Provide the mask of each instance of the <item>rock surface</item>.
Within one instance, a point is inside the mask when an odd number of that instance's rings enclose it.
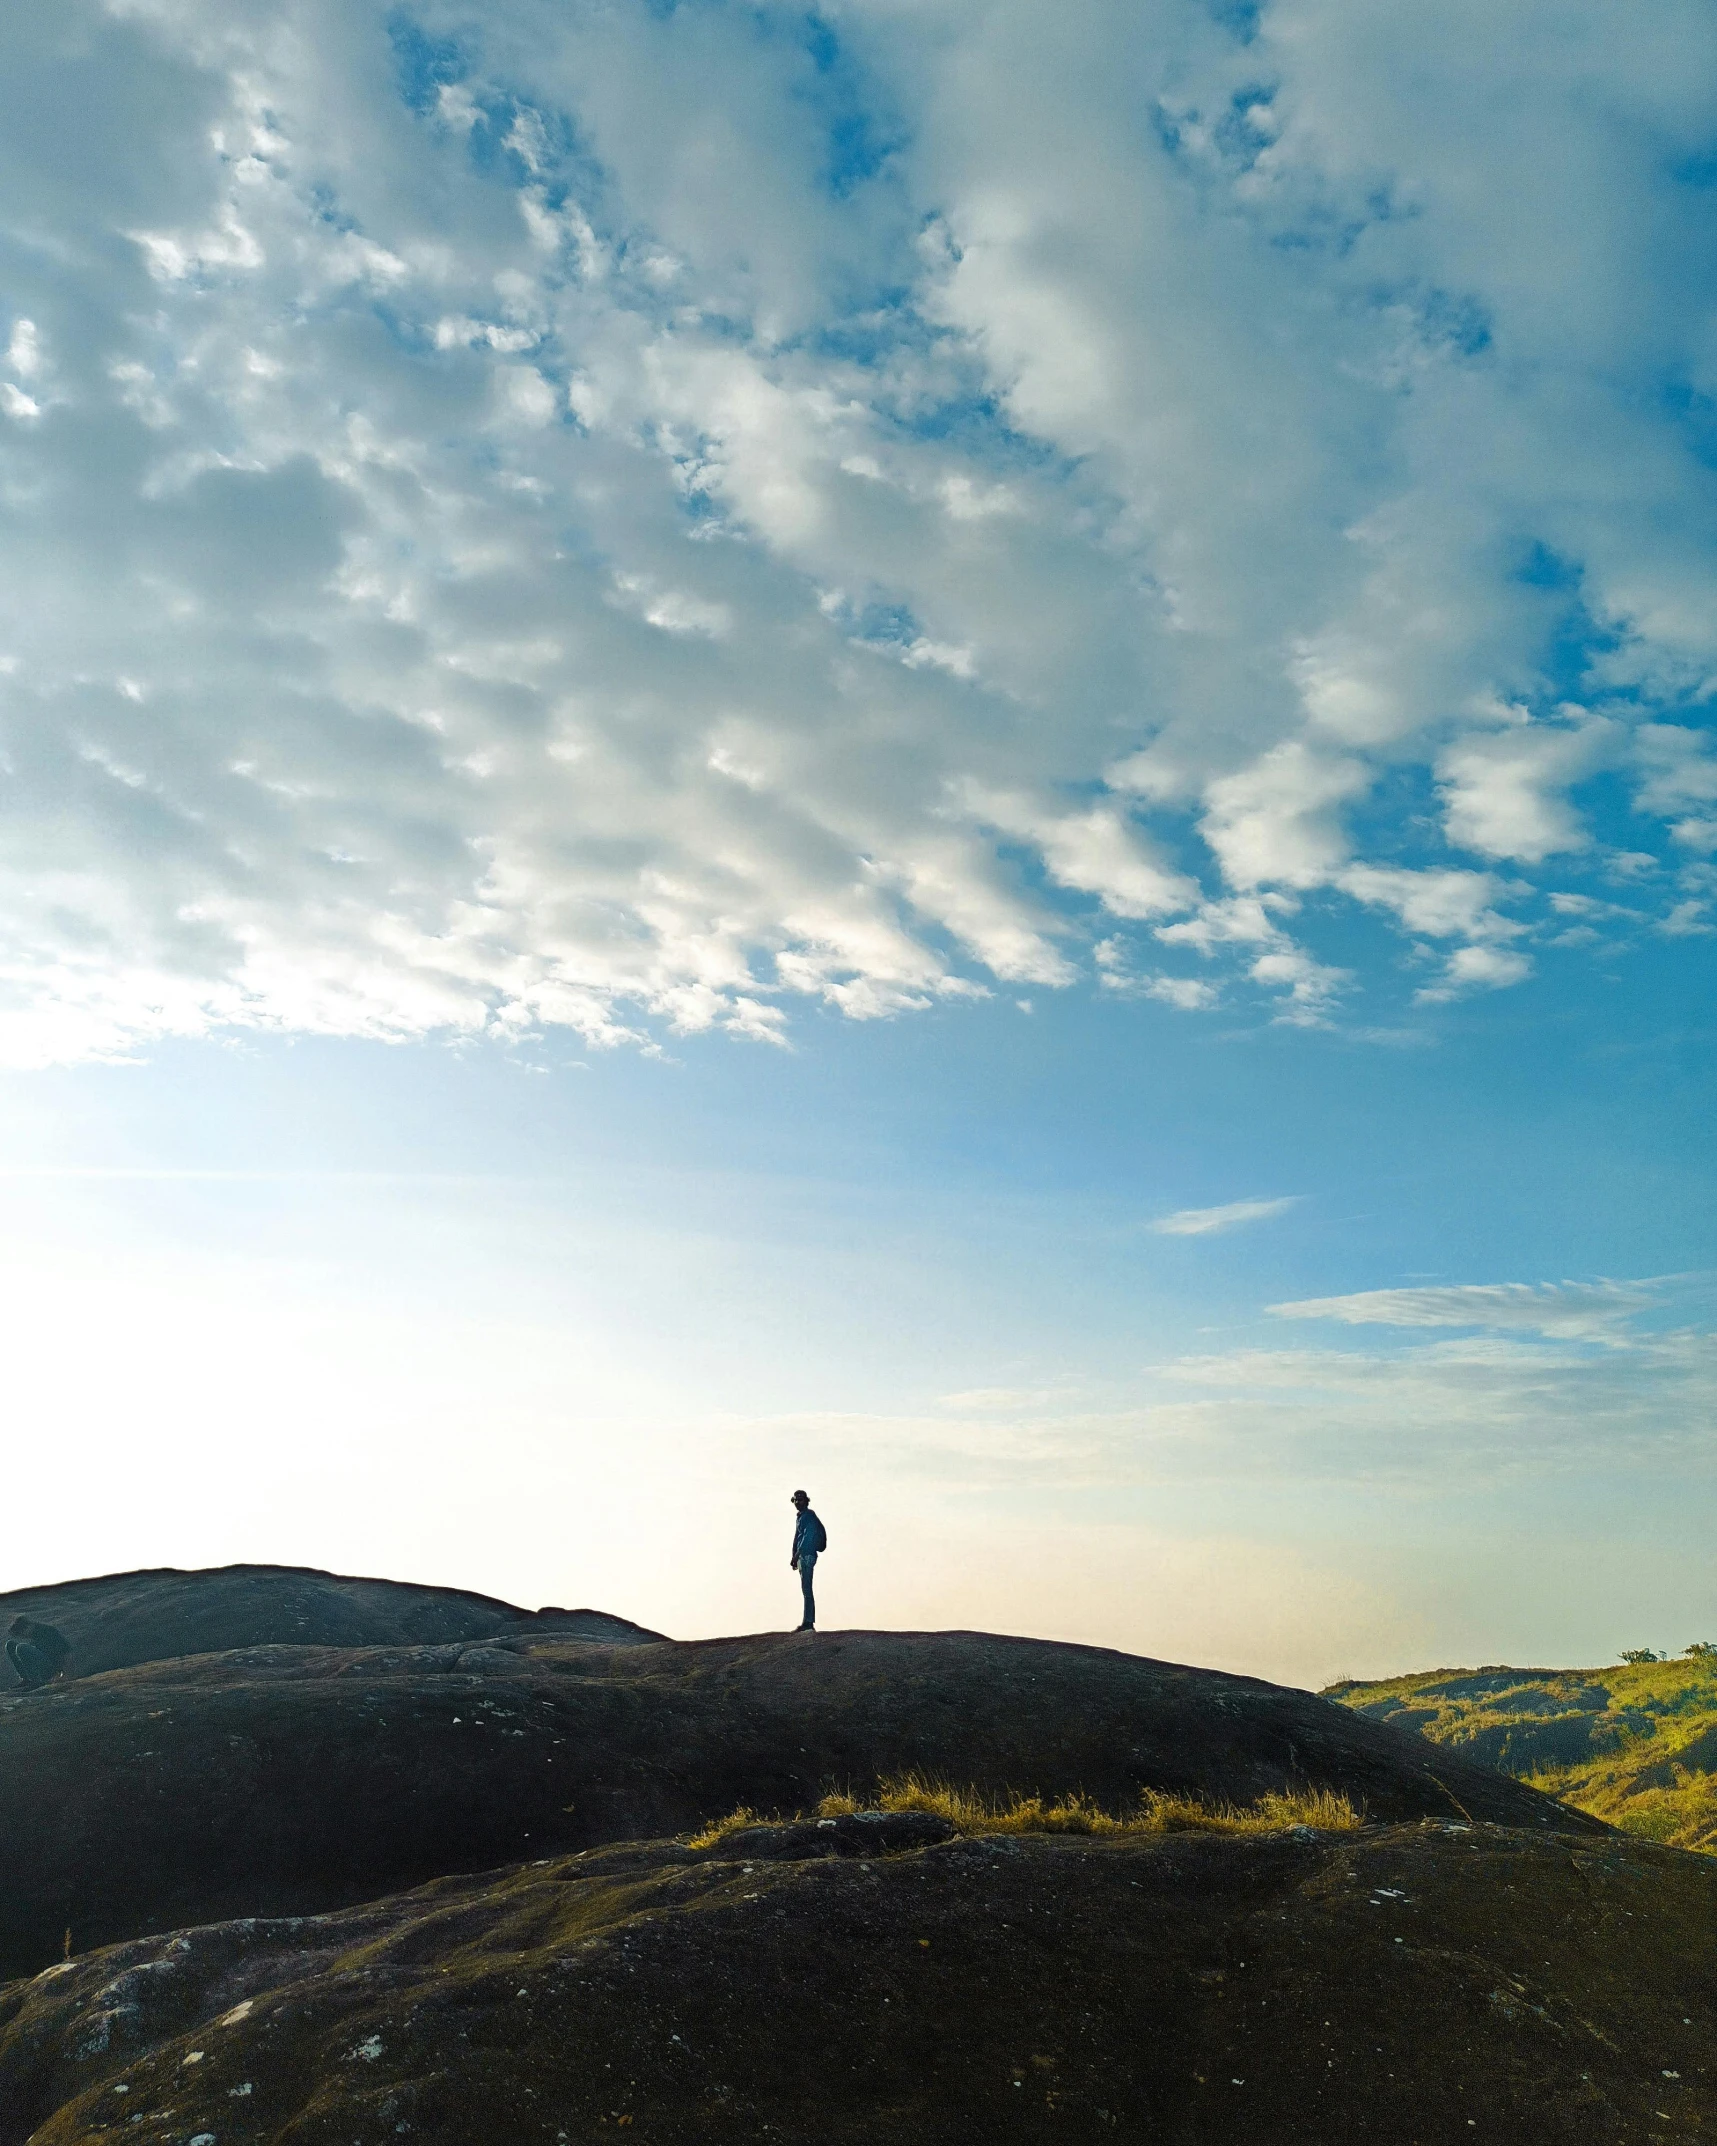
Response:
[[[239,1565],[211,1570],[154,1569],[0,1594],[0,1628],[22,1613],[61,1629],[73,1647],[69,1675],[80,1677],[150,1661],[270,1644],[347,1647],[411,1645],[552,1633],[619,1644],[663,1636],[600,1611],[548,1609],[533,1612],[471,1592],[336,1575],[312,1569]]]
[[[1115,1810],[1152,1788],[1241,1803],[1305,1784],[1341,1789],[1377,1819],[1452,1817],[1562,1830],[1601,1829],[1532,1790],[1303,1692],[1093,1649],[968,1634],[851,1633],[612,1645],[521,1637],[378,1649],[267,1645],[151,1662],[0,1702],[0,1838],[31,1843],[0,1889],[0,1973],[28,1973],[59,1958],[68,1928],[75,1950],[221,1916],[323,1912],[452,1872],[615,1841],[685,1831],[745,1804],[767,1814],[806,1810],[831,1787],[867,1793],[880,1778],[916,1771],[987,1791],[1084,1792]]]
[[[0,1990],[0,2145],[341,2146],[403,2138],[454,2146],[580,2146],[621,2136],[666,2146],[769,2139],[785,2146],[1001,2146],[1038,2141],[1149,2141],[1171,2146],[1468,2146],[1609,2146],[1710,2136],[1717,2051],[1717,1864],[1625,1838],[1425,1822],[1352,1834],[1242,1839],[1186,1835],[1114,1842],[965,1838],[825,1856],[797,1827],[700,1852],[672,1842],[627,1845],[433,1885],[322,1919],[236,1921],[121,1946]]]
[[[82,1675],[0,1703],[0,1829],[9,1845],[1,1910],[0,2146],[384,2146],[587,2146],[620,2133],[669,2146],[765,2140],[787,2146],[982,2146],[1115,2139],[1189,2146],[1440,2146],[1477,2139],[1546,2146],[1710,2137],[1717,2024],[1717,1862],[1634,1840],[1410,1732],[1307,1693],[1103,1651],[967,1633],[776,1635],[678,1645],[594,1612],[532,1614],[469,1595],[257,1568],[133,1575],[9,1598],[72,1636]],[[1342,1791],[1374,1821],[1356,1832],[1079,1838],[971,1833],[926,1810],[787,1818],[910,1771],[993,1794],[1085,1795],[1117,1811],[1148,1790],[1238,1804],[1310,1786]],[[766,1815],[693,1848],[688,1835],[743,1805]]]

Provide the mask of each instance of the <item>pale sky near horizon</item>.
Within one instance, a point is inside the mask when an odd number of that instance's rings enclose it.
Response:
[[[837,1],[815,8],[677,0],[63,0],[0,22],[0,1313],[11,1430],[0,1589],[139,1565],[276,1559],[610,1609],[685,1636],[793,1622],[787,1492],[803,1481],[830,1527],[825,1623],[982,1626],[1080,1639],[1303,1682],[1471,1661],[1581,1662],[1717,1636],[1711,954],[1717,939],[1717,19],[1703,6],[1492,0],[1383,12],[1361,0]]]

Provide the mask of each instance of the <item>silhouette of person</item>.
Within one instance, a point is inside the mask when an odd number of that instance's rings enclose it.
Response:
[[[803,1598],[803,1617],[798,1631],[814,1632],[816,1616],[813,1587],[814,1572],[817,1558],[827,1546],[827,1534],[819,1518],[810,1507],[808,1494],[800,1488],[791,1497],[797,1516],[789,1567],[799,1573]]]
[[[56,1628],[20,1614],[11,1624],[5,1646],[6,1657],[25,1690],[36,1689],[49,1683],[61,1673],[70,1657],[71,1646]]]

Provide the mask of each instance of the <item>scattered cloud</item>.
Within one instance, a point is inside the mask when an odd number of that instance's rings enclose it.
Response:
[[[1470,734],[1446,750],[1438,764],[1451,843],[1487,857],[1534,865],[1557,853],[1584,849],[1592,837],[1568,794],[1575,781],[1595,769],[1613,733],[1611,725],[1591,721],[1574,724],[1525,722],[1492,734]]]
[[[1713,292],[1699,245],[1709,192],[1681,177],[1710,141],[1717,27],[1698,0],[1663,0],[1651,24],[1506,0],[1482,40],[1353,0],[1222,10],[1169,0],[1124,30],[1017,0],[842,13],[612,6],[70,0],[9,19],[0,89],[0,710],[0,1060],[39,1065],[234,1027],[398,1038],[572,1027],[596,1046],[715,1026],[778,1041],[801,1000],[874,1019],[1012,983],[1059,989],[1092,972],[1095,940],[1187,947],[1214,972],[1129,986],[1188,1011],[1222,999],[1321,1026],[1439,966],[1424,1003],[1523,979],[1543,873],[1696,864],[1717,842],[1709,689],[1717,664],[1701,445],[1663,381],[1701,378]],[[1346,904],[1399,936],[1360,961],[1334,932]],[[1706,890],[1684,885],[1657,928],[1698,936]],[[1606,785],[1633,801],[1624,852],[1601,824]]]
[[[1382,1351],[1245,1351],[1176,1361],[1162,1376],[1198,1398],[1153,1419],[1154,1441],[1139,1456],[1166,1468],[1280,1470],[1285,1476],[1323,1473],[1353,1481],[1416,1480],[1446,1488],[1459,1468],[1471,1484],[1572,1470],[1594,1473],[1709,1470],[1709,1441],[1703,1429],[1717,1400],[1717,1335],[1702,1329],[1643,1339],[1627,1350],[1573,1342],[1493,1334]]]
[[[1278,919],[1295,913],[1300,905],[1291,897],[1277,892],[1260,896],[1246,895],[1205,903],[1194,918],[1158,929],[1155,936],[1165,944],[1188,946],[1207,957],[1224,947],[1282,946],[1288,943]]]
[[[1457,948],[1448,958],[1437,981],[1420,989],[1415,995],[1419,1003],[1432,1004],[1449,1001],[1475,988],[1503,988],[1519,982],[1531,973],[1533,964],[1528,956],[1516,950],[1480,943]]]
[[[1494,905],[1509,894],[1528,890],[1506,887],[1491,873],[1446,868],[1413,870],[1358,864],[1347,867],[1338,878],[1342,890],[1361,902],[1393,913],[1407,931],[1433,939],[1460,936],[1479,943],[1514,938],[1526,928],[1518,921],[1501,915]]]
[[[1223,1232],[1285,1213],[1299,1202],[1300,1196],[1287,1196],[1270,1199],[1247,1199],[1209,1208],[1181,1210],[1151,1222],[1150,1227],[1155,1233],[1169,1235],[1202,1235]]]
[[[789,1419],[793,1448],[862,1454],[869,1469],[885,1459],[891,1480],[914,1479],[970,1489],[1053,1486],[1056,1494],[1105,1493],[1141,1484],[1194,1481],[1403,1483],[1446,1492],[1568,1473],[1687,1479],[1711,1472],[1708,1424],[1717,1401],[1717,1336],[1706,1326],[1638,1337],[1628,1349],[1602,1345],[1604,1334],[1548,1336],[1527,1328],[1366,1349],[1241,1349],[1175,1358],[1156,1366],[1129,1391],[974,1391],[920,1413],[804,1416]]]
[[[1642,810],[1670,820],[1673,839],[1689,848],[1706,852],[1717,846],[1717,756],[1709,734],[1681,724],[1643,724],[1637,734],[1637,755],[1642,777],[1637,796]]]
[[[1656,929],[1666,937],[1710,936],[1717,928],[1710,920],[1711,900],[1691,897],[1675,904],[1657,923]]]
[[[1146,995],[1160,1000],[1182,1011],[1207,1011],[1219,1003],[1220,993],[1218,987],[1207,981],[1158,973],[1141,980],[1138,988]]]
[[[938,1413],[861,1419],[866,1453],[886,1450],[900,1470],[952,1483],[1054,1482],[1059,1489],[1095,1491],[1154,1481],[1271,1476],[1366,1483],[1390,1480],[1447,1486],[1454,1468],[1471,1484],[1565,1472],[1710,1469],[1708,1424],[1717,1401],[1717,1335],[1710,1323],[1710,1275],[1694,1274],[1582,1282],[1415,1286],[1270,1305],[1274,1317],[1399,1331],[1366,1347],[1245,1347],[1169,1358],[1131,1382],[988,1388],[943,1397]],[[1283,1210],[1287,1200],[1246,1202],[1164,1218],[1154,1228],[1199,1232]]]

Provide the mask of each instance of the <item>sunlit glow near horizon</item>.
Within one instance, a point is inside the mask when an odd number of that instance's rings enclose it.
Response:
[[[1568,1660],[1713,1636],[1712,948],[1717,942],[1717,18],[1691,0],[1638,10],[1526,0],[1383,12],[1358,0],[760,4],[718,0],[60,0],[0,28],[0,1238],[15,1516],[0,1587],[125,1566],[276,1558],[591,1604],[687,1634],[792,1622],[786,1491],[808,1478],[832,1536],[819,1591],[835,1623],[1003,1625],[1309,1681],[1477,1656]]]

